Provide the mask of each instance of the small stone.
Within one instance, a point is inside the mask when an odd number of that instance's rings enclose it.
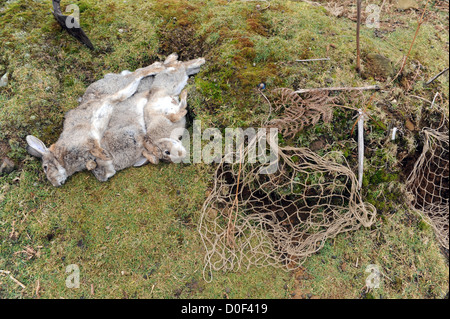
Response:
[[[14,162],[9,159],[10,158],[5,157],[2,162],[1,166],[0,167],[0,175],[4,174],[2,173],[8,174],[12,172],[14,170],[15,166]]]
[[[311,149],[309,150],[315,151],[323,149],[325,146],[326,145],[324,141],[321,140],[317,140],[311,143],[309,148]]]
[[[390,60],[386,57],[380,54],[373,53],[369,53],[366,58],[365,65],[365,75],[370,76],[376,79],[385,79],[390,76],[394,75],[395,71]]]
[[[0,79],[0,87],[6,87],[8,84],[8,72],[6,72]]]
[[[122,29],[118,29],[118,30],[119,33],[123,33],[125,31]]]
[[[413,131],[414,131],[415,127],[414,125],[411,121],[407,119],[405,123],[405,126],[408,130]]]
[[[397,6],[396,4],[397,9],[401,10],[414,9],[418,9],[418,4],[416,0],[397,0]]]

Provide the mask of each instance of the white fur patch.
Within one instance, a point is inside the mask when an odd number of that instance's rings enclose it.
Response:
[[[158,98],[151,103],[151,109],[156,112],[167,115],[168,114],[174,114],[178,112],[179,110],[179,103],[173,103],[173,98],[170,96],[164,96],[166,97],[162,97]]]
[[[140,126],[141,126],[144,131],[146,130],[146,128],[144,118],[144,108],[147,103],[148,100],[145,98],[141,98],[137,103],[135,107],[136,107],[135,114],[136,112],[136,117]]]
[[[108,179],[114,175],[115,175],[116,172],[113,165],[112,161],[107,161],[105,165],[105,178]]]
[[[110,119],[113,109],[113,105],[107,102],[104,102],[96,111],[95,109],[91,122],[91,136],[97,140],[100,141],[102,137],[104,132],[106,129]]]

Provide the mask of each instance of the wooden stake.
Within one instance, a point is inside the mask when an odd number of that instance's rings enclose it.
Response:
[[[362,110],[362,109],[359,110],[358,131],[358,188],[361,189],[363,180],[364,158],[364,135],[363,137],[364,131],[364,114]]]
[[[360,54],[360,30],[361,10],[361,4],[362,0],[357,0],[357,20],[356,39],[357,50],[356,63],[356,70],[360,76],[361,73]]]

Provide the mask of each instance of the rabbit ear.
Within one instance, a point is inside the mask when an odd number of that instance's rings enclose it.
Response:
[[[189,76],[197,73],[200,71],[200,67],[204,64],[205,64],[205,59],[203,58],[197,58],[199,59],[195,59],[185,62],[183,62],[183,64],[186,70],[187,75]]]
[[[171,54],[167,57],[163,63],[165,65],[169,64],[173,62],[177,61],[178,57],[178,54],[177,53],[173,53]]]
[[[28,145],[27,150],[30,155],[41,158],[45,153],[49,152],[49,151],[43,142],[34,136],[28,135],[26,139]]]
[[[139,167],[144,165],[149,162],[148,161],[148,159],[146,157],[142,157],[132,166],[137,167]]]
[[[111,158],[107,151],[101,147],[98,141],[94,139],[90,139],[88,145],[90,154],[99,159],[100,159],[104,161],[108,161],[112,159]]]
[[[159,158],[154,154],[151,152],[147,151],[143,151],[143,154],[148,161],[153,164],[156,165],[159,163]]]

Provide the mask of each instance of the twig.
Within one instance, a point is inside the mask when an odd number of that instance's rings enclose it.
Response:
[[[418,20],[418,25],[415,32],[414,36],[407,54],[403,60],[401,67],[399,71],[391,81],[390,83],[391,83],[398,78],[398,77],[402,72],[406,64],[406,62],[410,54],[421,26],[423,23],[425,19],[424,18],[425,13],[427,9],[428,4],[430,0],[427,0],[424,10],[419,21]]]
[[[425,85],[429,85],[430,84],[440,76],[449,70],[449,68],[446,68],[446,69],[442,71],[427,82],[426,81]]]
[[[9,277],[17,284],[23,288],[24,288],[25,290],[26,286],[16,279],[11,275]]]
[[[422,97],[410,94],[410,95],[407,96],[412,97],[413,97],[421,100],[431,104],[432,102],[429,100]]]
[[[300,89],[294,92],[299,94],[304,93],[314,92],[325,91],[341,91],[360,90],[380,90],[380,87],[377,85],[372,85],[374,86],[358,87],[340,87],[322,88],[304,89]]]
[[[361,4],[362,0],[357,0],[357,19],[356,38],[357,53],[356,60],[356,71],[359,73],[357,74],[361,74],[360,55],[360,30],[361,10]]]
[[[323,58],[307,59],[299,60],[295,60],[295,62],[305,62],[320,61],[328,61],[331,59],[327,57],[328,58]]]
[[[40,298],[39,292],[40,290],[40,282],[38,278],[36,288],[35,290],[36,296],[38,298]]]
[[[155,284],[153,284],[151,290],[150,295],[154,294],[153,293],[153,289],[154,291]]]

